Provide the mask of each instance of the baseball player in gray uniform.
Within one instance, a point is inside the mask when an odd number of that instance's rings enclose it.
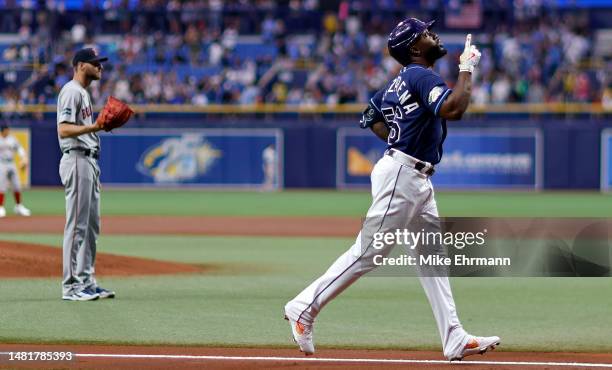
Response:
[[[6,124],[0,125],[0,217],[6,217],[6,211],[4,205],[4,197],[10,182],[15,200],[14,213],[23,216],[31,216],[31,211],[21,204],[21,185],[19,179],[16,165],[14,159],[14,155],[19,154],[21,161],[21,169],[24,170],[28,167],[28,159],[25,151],[14,136],[10,135],[10,129]]]
[[[63,86],[58,97],[57,116],[59,145],[63,154],[59,169],[61,180],[65,188],[66,210],[66,220],[63,244],[63,299],[71,301],[88,301],[100,298],[114,298],[116,293],[98,286],[95,276],[96,243],[100,230],[100,171],[97,161],[100,150],[100,140],[97,132],[102,129],[99,122],[93,120],[93,110],[91,98],[86,88],[95,80],[99,80],[103,69],[102,64],[108,58],[100,57],[94,48],[80,49],[73,58],[74,78]]]

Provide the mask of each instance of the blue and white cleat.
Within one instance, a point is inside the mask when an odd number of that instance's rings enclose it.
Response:
[[[84,289],[84,290],[67,295],[63,295],[62,298],[63,300],[72,301],[92,301],[96,300],[100,298],[100,295],[91,289]]]
[[[110,299],[115,298],[115,292],[110,290],[105,289],[98,286],[98,287],[95,288],[95,293],[99,294],[99,297],[102,299],[106,299],[106,298]]]

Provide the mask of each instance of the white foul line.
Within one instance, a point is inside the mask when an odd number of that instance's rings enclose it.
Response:
[[[195,355],[149,355],[127,354],[75,354],[76,357],[107,358],[142,359],[184,359],[234,361],[281,361],[304,362],[323,362],[346,363],[378,363],[401,364],[449,364],[472,365],[527,366],[547,366],[570,367],[605,368],[612,368],[612,364],[604,363],[536,362],[493,361],[470,361],[452,362],[440,360],[393,359],[368,359],[346,358],[286,357],[269,357],[247,356],[217,356]]]

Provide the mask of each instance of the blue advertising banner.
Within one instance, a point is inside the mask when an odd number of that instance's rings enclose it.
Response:
[[[601,171],[600,169],[601,177],[601,191],[609,191],[612,186],[612,129],[604,129],[601,134]]]
[[[283,137],[281,129],[199,129],[195,130],[133,129],[125,129],[119,133],[101,135],[101,153],[100,162],[102,183],[112,185],[136,185],[167,186],[171,185],[253,187],[272,190],[283,186],[282,160],[283,156]]]
[[[337,134],[337,146],[336,186],[340,188],[366,186],[370,186],[370,174],[375,164],[382,156],[387,146],[385,142],[375,136],[371,131],[358,128],[339,128]]]
[[[436,187],[461,189],[478,188],[541,188],[542,176],[542,146],[540,134],[537,129],[498,130],[492,129],[473,130],[467,129],[451,129],[445,142],[443,159],[436,167],[436,174],[431,178]],[[365,186],[370,184],[369,175],[376,161],[383,155],[386,144],[370,132],[356,128],[338,129],[337,162],[337,187]]]

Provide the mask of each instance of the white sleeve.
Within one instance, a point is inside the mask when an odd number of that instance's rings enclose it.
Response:
[[[17,153],[23,161],[24,158],[25,159],[27,154],[26,153],[24,149],[20,144],[15,137],[11,136],[12,141],[11,145],[13,149],[13,151]]]
[[[18,144],[17,147],[17,152],[22,160],[26,159],[27,154],[22,146]]]
[[[77,115],[80,110],[82,96],[77,90],[71,89],[64,89],[60,94],[58,98],[57,119],[58,124],[63,122],[74,123],[76,124],[77,120]]]

